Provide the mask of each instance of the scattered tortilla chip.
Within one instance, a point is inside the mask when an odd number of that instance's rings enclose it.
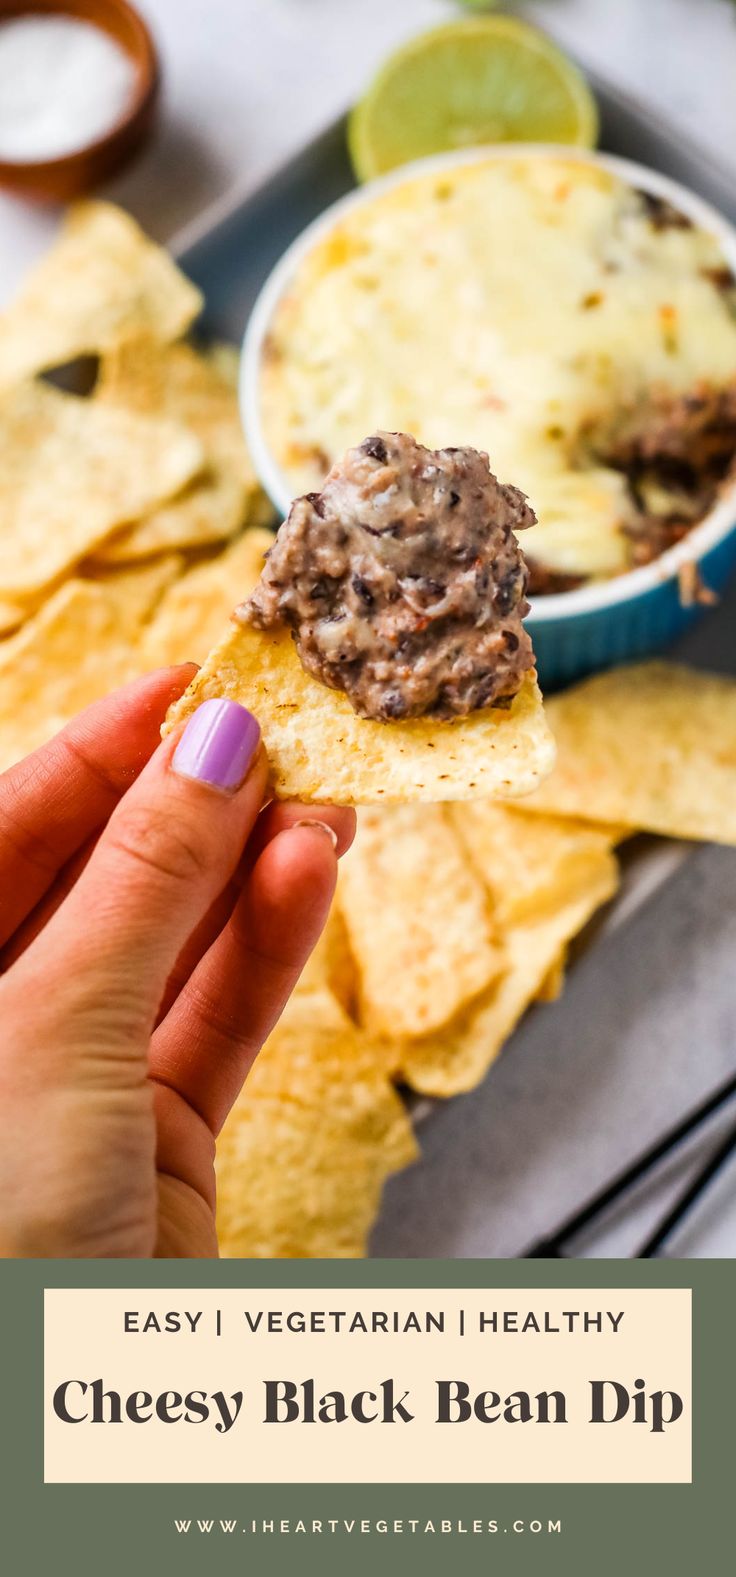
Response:
[[[585,681],[548,702],[547,711],[558,746],[558,764],[548,781],[528,802],[528,810],[586,817],[676,837],[736,844],[736,680],[665,662],[652,662],[618,668]]]
[[[203,660],[221,631],[235,596],[246,596],[256,583],[263,567],[263,557],[273,541],[272,533],[262,530],[252,530],[239,537],[218,557],[192,569],[171,587],[146,631],[141,649],[142,668],[153,668],[187,660]]]
[[[201,477],[171,503],[154,511],[104,545],[97,556],[104,562],[121,563],[173,548],[199,547],[226,540],[247,523],[262,523],[274,514],[258,483],[243,438],[237,395],[211,362],[188,345],[163,346],[149,335],[125,342],[104,359],[96,396],[105,404],[120,406],[140,414],[171,418],[188,426],[202,442],[206,465]]]
[[[239,701],[258,717],[270,764],[274,795],[317,803],[358,804],[464,799],[471,797],[510,797],[529,792],[553,765],[554,746],[543,714],[541,696],[535,679],[529,675],[509,710],[488,709],[448,723],[424,718],[383,724],[358,717],[345,694],[330,689],[304,672],[288,631],[261,632],[248,625],[233,625],[167,719],[166,731],[187,716],[206,698],[223,695]]]
[[[162,342],[175,339],[184,334],[203,305],[200,293],[181,273],[167,253],[147,238],[130,216],[110,203],[89,201],[76,204],[70,210],[53,247],[35,269],[8,310],[0,316],[0,387],[8,387],[42,370],[62,365],[84,355],[100,353],[121,339],[147,330]]]
[[[40,383],[21,386],[0,401],[0,596],[10,601],[23,601],[49,586],[119,524],[137,516],[184,485],[203,462],[201,444],[189,431],[170,423],[150,421],[121,410],[106,409],[93,400],[74,398]]]
[[[179,568],[175,558],[137,572],[116,576],[110,583],[72,579],[64,583],[20,631],[0,645],[0,772],[47,741],[80,710],[130,678],[136,666],[130,649],[145,618]]]
[[[240,370],[240,351],[238,347],[223,341],[217,341],[210,344],[205,351],[206,358],[233,390],[238,390]]]
[[[611,898],[618,884],[618,865],[613,855],[601,850],[595,875],[591,869],[587,890],[538,921],[530,919],[510,928],[506,936],[507,970],[498,983],[467,1012],[443,1030],[431,1036],[405,1043],[398,1056],[402,1077],[414,1090],[427,1095],[446,1097],[472,1089],[481,1081],[526,1009],[538,995],[566,942],[583,928],[597,908]]]
[[[10,601],[0,600],[0,639],[16,630],[25,620],[29,616],[27,608],[24,604]]]
[[[364,1253],[386,1176],[415,1160],[418,1149],[404,1106],[387,1077],[380,1050],[348,1020],[327,990],[296,993],[256,1062],[217,1144],[218,1230],[222,1255],[246,1258],[358,1257]]]
[[[242,501],[239,488],[225,479],[212,480],[207,473],[201,481],[195,481],[167,505],[160,506],[142,519],[101,545],[94,557],[94,563],[124,566],[165,552],[200,548],[220,541],[232,535],[243,521]]]
[[[297,991],[325,989],[332,993],[342,1009],[350,1017],[357,1018],[357,979],[355,961],[352,954],[344,918],[337,902],[333,902],[324,930],[303,971],[297,986]]]
[[[535,1000],[545,1003],[551,1003],[558,1000],[562,994],[564,987],[568,950],[565,946],[561,951],[557,959],[551,966],[536,995]]]
[[[182,572],[184,561],[180,555],[172,554],[158,557],[155,562],[129,566],[122,570],[109,571],[99,568],[80,578],[83,582],[99,585],[118,608],[125,631],[132,635],[146,629],[151,618],[155,616],[170,588],[177,584]]]
[[[407,805],[362,810],[353,847],[342,861],[339,880],[339,903],[358,973],[361,1022],[373,1033],[398,1038],[425,1035],[447,1023],[466,1003],[484,990],[503,968],[503,951],[496,937],[487,889],[472,867],[452,827],[439,806]]]
[[[579,819],[549,816],[529,818],[519,808],[495,803],[476,802],[447,808],[446,813],[475,868],[492,892],[496,914],[506,924],[539,917],[550,908],[557,908],[587,886],[591,869],[597,870],[600,853],[609,849],[622,834],[619,827],[602,827]]]

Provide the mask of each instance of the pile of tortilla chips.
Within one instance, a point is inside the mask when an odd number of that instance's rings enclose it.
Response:
[[[223,588],[247,587],[257,578],[269,538],[261,528],[273,516],[254,474],[242,437],[232,357],[223,347],[202,351],[183,339],[202,305],[198,291],[125,213],[106,203],[86,202],[72,207],[55,245],[0,320],[0,770],[52,735],[79,709],[146,667],[206,654],[222,627]],[[72,392],[92,357],[95,380],[88,396]]]
[[[488,797],[445,806],[408,799],[405,778],[399,804],[363,807],[355,846],[343,862],[329,925],[286,1012],[261,1053],[221,1137],[218,1150],[219,1234],[227,1256],[351,1257],[364,1253],[385,1180],[419,1154],[404,1090],[443,1098],[477,1085],[531,1003],[552,1001],[562,989],[569,945],[615,893],[620,877],[616,846],[636,830],[736,844],[736,682],[655,662],[593,678],[546,703],[559,754],[556,767],[536,791],[512,805]],[[234,355],[226,346],[197,351],[184,337],[201,305],[197,291],[126,215],[103,203],[74,208],[58,242],[0,324],[0,770],[28,753],[88,703],[143,670],[213,653],[206,683],[222,686],[222,635],[231,609],[256,582],[268,542],[269,510],[244,450],[235,396]],[[93,391],[87,398],[62,392],[41,375],[83,356],[100,359]],[[484,793],[497,793],[503,779],[491,771]],[[318,739],[306,763],[318,775]]]
[[[660,662],[624,667],[584,682],[546,703],[558,750],[558,765],[535,793],[513,804],[485,801],[438,806],[410,803],[360,809],[356,842],[341,864],[336,901],[328,928],[280,1025],[270,1038],[224,1131],[219,1154],[220,1226],[223,1253],[238,1256],[354,1256],[365,1252],[384,1177],[413,1160],[417,1149],[405,1111],[394,1100],[395,1086],[431,1097],[449,1097],[478,1085],[528,1007],[561,994],[570,944],[617,891],[621,874],[616,848],[636,831],[736,844],[736,681]]]

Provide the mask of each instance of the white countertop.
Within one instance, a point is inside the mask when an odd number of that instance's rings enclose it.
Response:
[[[462,13],[452,0],[252,0],[138,0],[157,36],[164,67],[165,108],[158,137],[131,172],[110,185],[108,193],[135,211],[150,231],[164,240],[234,184],[252,188],[350,103],[390,47],[418,30]],[[682,126],[736,165],[736,6],[729,0],[536,0],[524,5],[505,5],[549,28],[565,44],[608,76],[681,120]],[[44,248],[58,216],[0,195],[0,300],[8,297],[30,260]]]
[[[736,851],[698,849],[680,874],[627,927],[577,964],[562,1002],[531,1015],[481,1090],[438,1111],[423,1131],[424,1161],[390,1186],[373,1251],[399,1257],[507,1256],[519,1253],[549,1219],[549,1200],[583,1199],[623,1164],[632,1155],[730,1072],[736,1060]],[[389,47],[418,29],[459,12],[446,0],[198,0],[141,0],[159,40],[165,70],[165,102],[159,136],[133,170],[111,186],[108,193],[132,209],[151,232],[165,239],[234,185],[250,190],[348,104]],[[539,22],[611,80],[647,99],[736,168],[736,6],[729,0],[536,0],[513,8]],[[57,215],[0,197],[0,300],[6,298],[52,231]],[[736,1254],[736,1166],[691,1229],[676,1242],[681,1255]],[[661,1197],[650,1192],[636,1218],[594,1251],[630,1254]],[[733,632],[721,621],[721,650],[733,654]]]

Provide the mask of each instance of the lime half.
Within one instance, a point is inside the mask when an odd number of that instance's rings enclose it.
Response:
[[[351,114],[348,135],[351,158],[359,181],[371,179],[414,159],[459,148],[506,141],[540,141],[591,147],[595,142],[599,123],[595,101],[581,73],[541,32],[522,22],[506,16],[490,16],[451,23],[413,39],[389,58]]]

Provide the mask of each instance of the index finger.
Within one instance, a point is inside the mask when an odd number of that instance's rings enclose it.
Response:
[[[184,692],[196,669],[193,663],[148,674],[89,707],[48,743],[0,776],[0,947],[4,944],[44,895],[60,870],[109,816],[159,743],[161,722],[169,705]]]

